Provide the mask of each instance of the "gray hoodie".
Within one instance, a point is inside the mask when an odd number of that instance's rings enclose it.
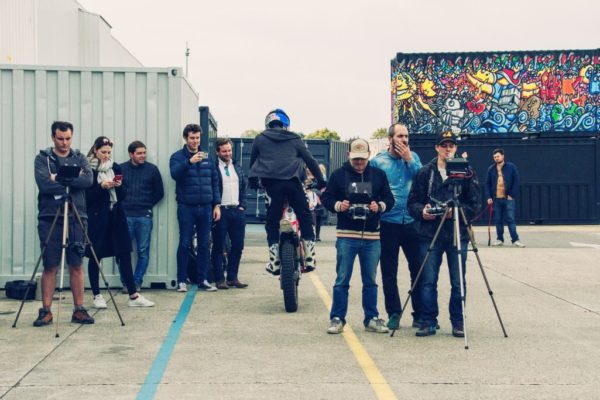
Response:
[[[35,173],[35,179],[39,190],[38,197],[38,217],[55,217],[57,209],[61,209],[61,216],[64,203],[63,195],[66,193],[65,187],[59,183],[51,180],[50,174],[56,174],[60,166],[65,165],[76,165],[82,167],[82,173],[70,183],[72,201],[82,218],[87,218],[86,210],[85,189],[92,185],[93,174],[91,169],[85,156],[76,149],[71,149],[69,155],[62,157],[57,156],[52,150],[52,148],[48,148],[39,152],[35,159],[34,165]]]
[[[267,129],[256,137],[253,144],[250,162],[250,168],[249,177],[265,178],[285,180],[296,178],[300,180],[304,173],[304,165],[306,165],[318,181],[324,181],[323,177],[317,162],[313,157],[298,134],[282,129]]]

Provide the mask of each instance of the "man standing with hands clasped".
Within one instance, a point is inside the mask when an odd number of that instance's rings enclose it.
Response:
[[[394,207],[381,216],[380,230],[381,250],[381,269],[386,311],[389,319],[387,325],[389,329],[398,329],[401,311],[401,306],[397,281],[399,254],[400,246],[406,258],[411,280],[411,288],[415,280],[422,260],[418,235],[414,220],[409,214],[407,207],[407,201],[413,180],[422,165],[417,154],[409,149],[409,133],[406,125],[402,123],[396,123],[388,128],[389,147],[387,151],[379,153],[371,162],[372,166],[380,168],[386,173],[395,201]],[[421,322],[420,295],[419,288],[415,287],[412,293],[413,326],[419,327]]]

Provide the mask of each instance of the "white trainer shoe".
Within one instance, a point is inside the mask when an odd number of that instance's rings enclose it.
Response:
[[[203,290],[207,292],[214,292],[218,290],[217,287],[216,287],[212,285],[206,280],[205,280],[197,286],[199,290]]]
[[[499,240],[497,240],[492,243],[493,248],[494,247],[496,247],[503,246],[503,242]]]
[[[334,317],[330,322],[330,326],[328,327],[327,332],[329,334],[337,334],[342,333],[344,328],[344,324],[339,317]]]
[[[152,307],[156,304],[155,303],[147,299],[143,296],[140,294],[138,294],[138,297],[134,299],[129,298],[128,302],[128,306],[131,307]]]
[[[372,318],[369,322],[367,326],[365,327],[366,331],[370,332],[383,333],[388,333],[389,331],[388,327],[386,325],[384,320],[379,318]]]
[[[177,292],[186,292],[188,291],[187,286],[188,285],[184,282],[180,282],[177,287]]]
[[[516,240],[518,241],[513,242],[513,245],[514,247],[523,248],[527,246],[524,244],[519,240]]]
[[[105,309],[107,308],[107,304],[102,294],[98,294],[93,297],[93,307],[97,309]]]

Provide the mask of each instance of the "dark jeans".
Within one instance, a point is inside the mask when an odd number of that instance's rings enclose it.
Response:
[[[223,253],[225,249],[226,239],[228,234],[231,243],[231,247],[228,252],[227,263],[227,281],[233,281],[238,279],[238,274],[241,257],[244,246],[245,230],[246,223],[245,218],[245,211],[238,208],[229,208],[221,207],[221,218],[216,224],[213,230],[212,256],[214,276],[216,282],[222,282],[225,278],[223,268]]]
[[[388,316],[401,313],[401,306],[397,281],[399,253],[401,247],[407,260],[411,281],[411,288],[414,283],[422,262],[421,247],[414,223],[406,224],[398,224],[381,221],[380,227],[381,249],[381,268],[383,288],[385,300],[385,308]],[[422,310],[420,286],[421,286],[421,280],[420,278],[412,293],[411,299],[413,311],[413,319],[417,320],[421,319]]]
[[[450,319],[453,325],[462,323],[463,318],[462,311],[460,289],[460,282],[458,252],[456,248],[453,244],[452,238],[443,239],[439,236],[425,264],[421,278],[422,282],[421,286],[423,313],[423,323],[430,326],[438,323],[437,318],[439,314],[438,305],[438,296],[437,285],[440,267],[442,262],[443,253],[447,253],[446,254],[450,277],[451,291],[449,306]],[[461,241],[461,255],[463,267],[463,279],[466,297],[466,281],[464,280],[466,272],[467,246],[468,241]],[[426,254],[431,241],[421,243],[422,254]]]
[[[515,200],[502,199],[496,198],[493,202],[493,211],[495,218],[497,235],[497,239],[504,242],[504,222],[507,226],[513,243],[519,239],[516,227],[515,216]]]
[[[150,243],[153,225],[153,221],[152,216],[139,216],[137,217],[127,217],[127,221],[130,235],[131,238],[135,238],[137,253],[137,262],[134,274],[134,280],[137,285],[141,286],[143,279],[148,267],[149,263]]]
[[[137,292],[134,280],[132,262],[130,253],[126,253],[116,257],[119,271],[122,280],[127,288],[129,294],[131,295]],[[88,276],[92,292],[94,296],[100,293],[99,280],[99,267],[92,256],[91,258],[90,256],[88,264]],[[101,259],[99,259],[100,263]]]
[[[205,205],[191,206],[183,204],[178,204],[177,213],[180,235],[177,253],[177,283],[186,282],[187,276],[187,270],[189,259],[189,249],[192,243],[194,232],[196,232],[197,238],[197,251],[196,266],[198,274],[198,282],[205,281],[209,262],[209,252],[208,247],[212,221],[212,213],[213,207],[209,204]]]
[[[314,241],[315,237],[312,221],[312,216],[308,206],[306,195],[298,179],[283,180],[273,179],[262,179],[263,184],[271,201],[267,211],[265,226],[268,244],[270,246],[279,242],[279,225],[283,212],[283,206],[286,199],[294,211],[298,219],[302,238],[309,241]]]

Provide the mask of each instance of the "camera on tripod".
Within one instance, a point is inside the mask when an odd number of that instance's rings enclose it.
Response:
[[[69,186],[75,178],[79,176],[81,171],[81,167],[75,164],[73,165],[63,165],[59,167],[58,172],[56,176],[56,182],[57,182],[64,186]]]
[[[466,158],[450,158],[446,160],[446,169],[448,178],[455,180],[462,180],[471,178],[474,175],[470,167],[469,162]]]

